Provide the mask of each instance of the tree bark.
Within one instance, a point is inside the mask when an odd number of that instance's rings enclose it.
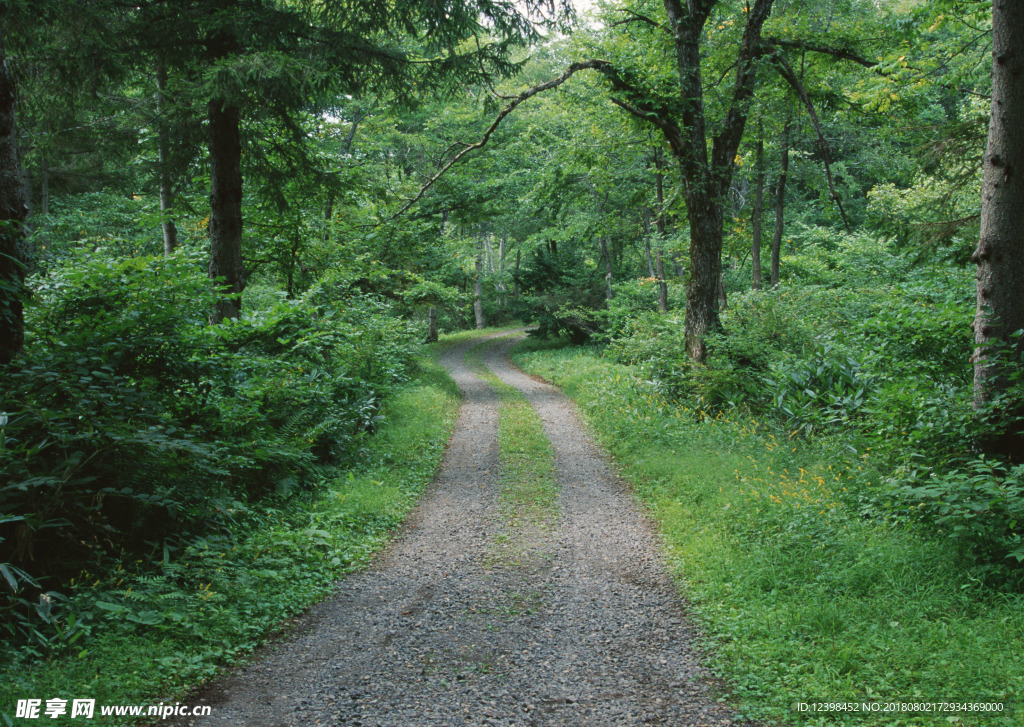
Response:
[[[170,140],[166,117],[167,98],[166,94],[167,76],[166,66],[159,61],[156,71],[158,129],[159,200],[164,254],[171,255],[177,246],[177,231],[174,219],[174,195],[171,166]]]
[[[1020,367],[1021,339],[1011,339],[1012,334],[1024,328],[1024,296],[1020,293],[1024,285],[1024,32],[1024,3],[1020,0],[993,0],[993,36],[992,105],[983,176],[980,239],[972,258],[977,266],[977,308],[973,325],[976,348],[974,354],[974,403],[979,408],[1008,386],[1007,370],[998,366],[993,356],[995,343],[1011,343],[1011,359]]]
[[[513,276],[513,302],[518,305],[519,299],[519,273],[521,258],[521,251],[517,248],[516,255],[516,259]]]
[[[761,253],[764,180],[763,155],[764,148],[762,131],[759,123],[755,165],[755,196],[752,214],[752,257],[753,279],[752,286],[754,290],[760,290],[762,286]]]
[[[734,161],[746,124],[749,101],[753,94],[756,71],[756,58],[760,51],[762,27],[770,14],[773,0],[757,0],[748,8],[742,42],[736,64],[736,77],[727,113],[718,133],[713,137],[710,157],[703,103],[703,87],[701,69],[701,45],[704,27],[717,0],[689,0],[685,5],[679,0],[663,0],[673,38],[683,107],[679,125],[667,117],[652,120],[661,127],[679,164],[690,223],[690,278],[687,288],[685,335],[687,352],[694,362],[703,363],[707,357],[706,334],[720,327],[718,289],[722,272],[723,208],[734,170]]]
[[[478,251],[476,259],[475,268],[474,297],[473,304],[475,320],[475,325],[478,330],[486,327],[486,322],[484,316],[482,302],[482,282],[484,265],[483,256],[483,236],[481,235],[478,244]]]
[[[690,257],[690,275],[686,293],[685,338],[687,351],[691,359],[698,363],[704,363],[707,355],[705,336],[720,327],[718,303],[718,285],[721,274],[722,228],[722,209],[719,199],[709,199],[707,193],[689,196],[691,242],[689,247]]]
[[[660,313],[666,313],[668,309],[668,293],[664,270],[663,251],[666,229],[665,221],[664,194],[662,172],[661,154],[659,149],[655,149],[654,156],[657,215],[655,221],[658,239],[656,250],[656,276],[658,283],[658,308]]]
[[[208,230],[210,239],[209,275],[223,295],[215,302],[209,321],[215,325],[227,318],[238,318],[241,310],[241,295],[247,283],[241,249],[243,225],[242,214],[243,179],[241,169],[240,109],[228,98],[212,98],[208,104],[208,144],[210,159],[210,217]],[[229,24],[239,0],[218,0],[209,8],[219,16],[218,22],[226,25],[213,28],[207,40],[207,47],[210,59],[216,61],[228,58],[239,51],[240,45],[234,30]]]
[[[606,301],[610,302],[614,297],[614,291],[612,286],[613,278],[613,272],[612,263],[607,243],[606,237],[602,235],[599,239],[601,252],[604,259],[606,272],[605,276],[606,286]]]
[[[484,251],[484,265],[485,269],[489,274],[493,275],[495,271],[494,258],[492,240],[492,235],[489,233],[482,236]]]
[[[505,282],[505,261],[507,245],[507,233],[503,232],[499,239],[498,267],[496,287],[499,293],[498,300],[499,308],[503,310],[507,303],[507,286]]]
[[[218,286],[225,295],[215,302],[209,321],[216,324],[227,318],[238,318],[241,310],[241,295],[246,285],[245,272],[241,252],[242,230],[242,191],[240,121],[239,109],[216,98],[208,104],[211,189],[210,198],[211,207],[209,225],[210,248],[209,275],[211,279],[224,279]]]
[[[2,36],[0,34],[0,364],[10,363],[22,350],[24,343],[24,324],[23,303],[25,270],[28,262],[24,225],[28,210],[23,171],[18,149],[18,137],[15,113],[16,91],[14,79],[7,65]]]
[[[772,287],[777,287],[779,283],[779,262],[782,238],[784,227],[784,211],[786,180],[788,171],[790,122],[788,120],[783,129],[780,163],[780,172],[775,192],[775,223],[771,251],[770,283]]]
[[[436,306],[430,306],[428,312],[428,332],[426,342],[430,343],[438,341],[437,318],[437,310]]]
[[[668,309],[668,297],[667,284],[665,278],[662,249],[659,245],[656,249],[656,267],[658,286],[658,309],[660,313],[666,313]]]

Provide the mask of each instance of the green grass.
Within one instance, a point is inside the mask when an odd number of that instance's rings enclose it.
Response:
[[[540,417],[525,397],[514,387],[503,382],[480,363],[478,351],[470,351],[466,358],[478,375],[498,392],[500,399],[499,409],[498,440],[500,456],[499,505],[502,521],[502,531],[496,535],[491,561],[495,565],[530,565],[543,554],[543,534],[554,526],[559,516],[558,500],[559,490],[555,474],[554,451],[544,432]]]
[[[427,346],[428,350],[443,350],[457,344],[472,340],[493,334],[502,333],[507,333],[522,327],[521,324],[515,323],[507,325],[487,327],[483,329],[469,329],[441,335],[439,342]]]
[[[740,712],[773,725],[1018,725],[1024,723],[1024,596],[990,590],[977,581],[949,544],[903,527],[860,518],[858,504],[874,495],[870,460],[843,454],[842,446],[799,444],[753,420],[733,416],[699,423],[687,409],[666,401],[633,375],[631,369],[602,359],[594,349],[568,348],[517,352],[517,364],[562,386],[578,405],[602,444],[609,450],[661,527],[678,581],[704,629],[713,671],[724,679]],[[798,702],[931,702],[1003,702],[1004,713],[806,713],[793,708]]]
[[[113,583],[81,584],[72,596],[81,636],[58,654],[13,654],[11,663],[0,667],[0,723],[12,724],[17,699],[95,698],[99,723],[99,705],[159,703],[161,699],[180,700],[187,690],[215,675],[224,665],[240,661],[273,632],[287,627],[287,619],[330,593],[339,577],[365,565],[409,512],[437,468],[458,411],[459,397],[453,382],[434,360],[423,360],[419,377],[390,399],[385,408],[385,423],[368,444],[368,466],[326,483],[314,498],[248,516],[253,521],[236,536],[226,534],[196,539],[172,559],[157,553],[155,563],[139,569],[149,575],[129,575]],[[451,340],[433,347],[435,357]],[[30,725],[35,720],[15,720]]]

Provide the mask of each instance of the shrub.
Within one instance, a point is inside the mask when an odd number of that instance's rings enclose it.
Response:
[[[810,353],[790,359],[776,367],[765,382],[777,414],[789,429],[796,428],[807,433],[848,422],[863,409],[872,383],[855,357],[836,351],[830,342],[822,342],[815,345]]]
[[[29,338],[23,358],[1,371],[0,411],[6,419],[0,451],[0,562],[6,565],[6,587],[13,594],[0,617],[13,624],[13,612],[34,619],[36,597],[85,568],[102,571],[108,559],[158,548],[164,540],[224,530],[259,498],[284,496],[320,482],[326,468],[358,460],[362,443],[378,422],[382,397],[408,375],[416,337],[409,324],[391,313],[388,304],[352,290],[344,281],[325,281],[299,301],[275,300],[265,309],[219,326],[205,325],[211,299],[210,286],[197,259],[182,255],[117,260],[102,253],[79,254],[64,266],[34,281],[35,295],[28,313]]]
[[[985,564],[992,575],[1003,577],[1013,574],[1009,566],[1019,566],[1024,560],[1024,465],[1010,466],[989,460],[982,456],[942,474],[913,471],[889,481],[896,497],[912,508],[916,517],[935,528]]]
[[[556,254],[544,248],[537,248],[524,262],[519,274],[522,292],[517,312],[523,320],[536,321],[538,326],[532,335],[543,337],[567,336],[575,343],[584,343],[600,326],[600,317],[596,312],[604,306],[604,278],[590,267],[582,251],[574,248]]]
[[[788,352],[811,346],[814,338],[792,313],[790,302],[773,290],[737,295],[723,317],[724,330],[707,335],[708,357],[704,367],[693,366],[685,349],[684,313],[680,312],[665,316],[649,313],[635,317],[622,335],[612,341],[608,353],[621,362],[637,365],[643,376],[656,383],[662,392],[674,397],[692,400],[701,412],[710,413],[726,408],[743,407],[759,411],[769,406],[771,395],[765,380],[774,362],[781,360]]]

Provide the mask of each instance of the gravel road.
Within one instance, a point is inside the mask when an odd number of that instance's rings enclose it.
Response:
[[[694,636],[661,557],[655,534],[580,423],[570,402],[555,388],[526,376],[507,361],[510,338],[485,339],[484,362],[499,378],[520,390],[537,410],[555,450],[560,493],[560,521],[544,535],[543,556],[518,566],[489,558],[500,522],[498,507],[498,395],[467,368],[462,358],[480,339],[450,349],[442,360],[465,395],[462,408],[440,471],[402,533],[367,570],[343,580],[335,596],[315,607],[286,639],[262,649],[252,664],[207,687],[191,704],[210,703],[212,716],[180,724],[211,726],[358,725],[400,727],[426,725],[740,725],[726,707],[712,699],[710,679],[691,644]]]

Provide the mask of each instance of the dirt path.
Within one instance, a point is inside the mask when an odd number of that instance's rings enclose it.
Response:
[[[368,571],[346,578],[335,597],[313,609],[289,640],[263,650],[257,661],[205,690],[202,701],[213,705],[213,715],[194,724],[275,727],[287,725],[633,725],[733,725],[728,711],[709,697],[707,679],[690,645],[693,634],[683,616],[650,527],[588,439],[568,400],[552,387],[529,378],[507,362],[510,339],[488,342],[484,362],[498,377],[522,391],[537,410],[555,450],[560,496],[561,521],[547,535],[546,557],[523,568],[494,562],[488,555],[498,524],[497,394],[468,370],[462,356],[480,340],[453,348],[441,359],[466,396],[439,474],[405,530]]]

